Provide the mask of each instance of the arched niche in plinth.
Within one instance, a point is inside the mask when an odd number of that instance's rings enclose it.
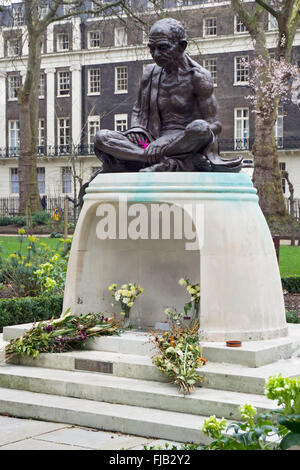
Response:
[[[277,259],[271,235],[258,203],[256,192],[247,174],[221,173],[121,173],[98,175],[89,186],[73,239],[67,275],[64,303],[64,313],[68,307],[76,314],[99,311],[113,311],[111,294],[106,288],[115,281],[118,285],[130,282],[136,282],[146,289],[139,297],[132,311],[133,322],[152,328],[157,321],[165,321],[164,309],[172,305],[181,311],[188,298],[184,288],[178,285],[179,278],[187,277],[193,282],[201,282],[200,330],[202,338],[209,341],[223,341],[227,339],[252,340],[269,339],[287,335],[283,295]],[[106,229],[110,232],[107,239],[99,238],[105,216],[110,212],[116,216],[116,225]],[[162,232],[162,219],[153,218],[158,205],[163,211],[161,217],[165,217],[171,207],[171,214],[170,234]],[[137,230],[130,231],[132,221],[140,220],[142,212],[148,223],[143,225],[142,234],[137,238]],[[158,222],[161,228],[158,236],[156,229]],[[196,244],[192,237],[193,233],[197,233]],[[180,222],[182,226],[182,235],[180,239]],[[128,217],[124,225],[124,213]]]

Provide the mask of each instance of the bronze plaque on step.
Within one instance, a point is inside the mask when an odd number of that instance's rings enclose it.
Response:
[[[113,372],[113,363],[109,362],[96,361],[92,360],[84,359],[75,359],[75,369],[80,370],[90,371],[92,372],[107,373],[112,374]]]

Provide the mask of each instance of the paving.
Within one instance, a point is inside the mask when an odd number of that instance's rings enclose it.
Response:
[[[176,442],[158,439],[151,439],[119,433],[100,431],[96,429],[83,427],[60,423],[55,423],[0,415],[0,450],[144,450],[145,446],[148,448],[153,445],[157,450],[159,446],[164,450],[167,443],[170,449],[173,445],[180,449],[182,444]]]

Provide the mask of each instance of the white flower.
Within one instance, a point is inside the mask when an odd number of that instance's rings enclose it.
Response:
[[[116,293],[115,296],[115,300],[118,301],[120,300],[120,294]]]

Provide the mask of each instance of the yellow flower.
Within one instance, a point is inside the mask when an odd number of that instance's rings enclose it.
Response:
[[[167,307],[164,311],[165,314],[169,314],[170,313],[170,309],[168,308]]]
[[[121,314],[123,316],[125,316],[125,312],[122,311]]]
[[[133,302],[131,300],[129,303],[128,301],[128,306],[131,307],[133,306]]]
[[[115,290],[117,286],[117,284],[115,283],[111,285],[108,287],[109,292],[110,291]]]
[[[37,242],[38,240],[36,237],[32,236],[28,236],[28,240],[33,243]]]
[[[27,249],[30,250],[33,248],[31,246],[27,246]]]
[[[31,267],[32,265],[32,263],[27,263],[26,262],[25,267]]]
[[[144,292],[144,288],[140,287],[138,288],[141,294],[142,293]]]
[[[11,259],[12,258],[17,258],[17,255],[14,253],[13,253],[9,255]]]
[[[126,284],[125,284],[120,287],[123,289],[127,289],[128,285]]]
[[[24,228],[20,228],[22,229],[18,229],[18,234],[21,235],[25,234],[26,232]]]
[[[183,278],[182,278],[178,281],[179,285],[184,286],[188,285],[187,284],[187,281]]]

